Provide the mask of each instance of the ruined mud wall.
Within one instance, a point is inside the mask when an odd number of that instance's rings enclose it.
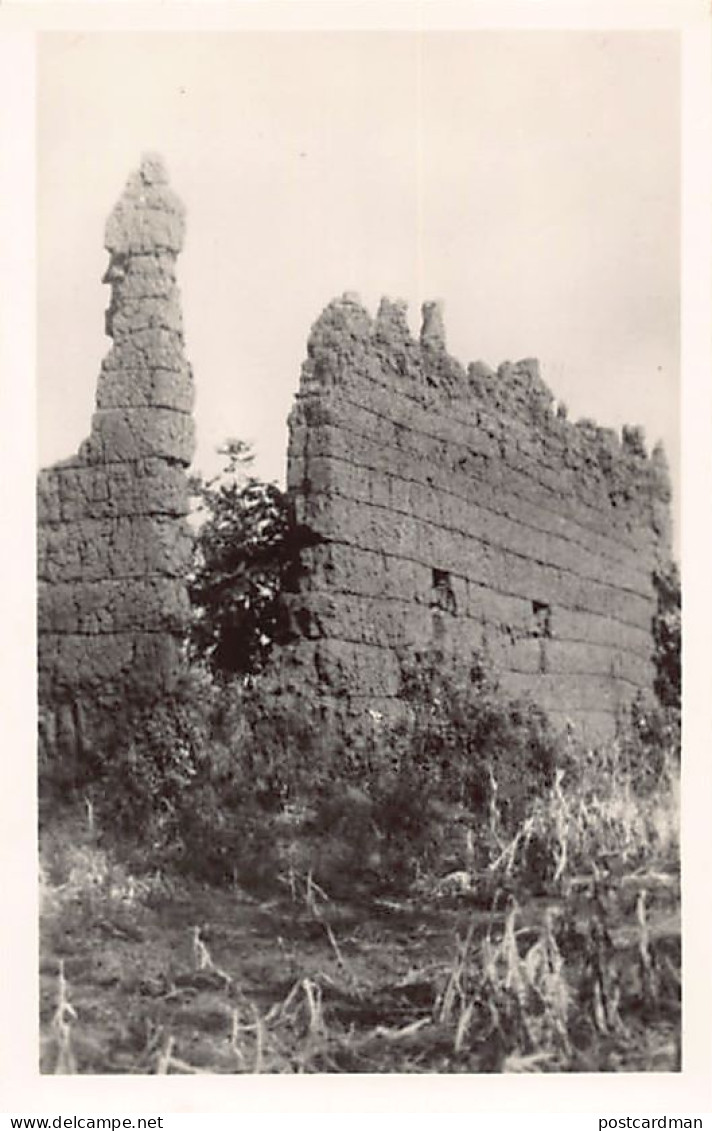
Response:
[[[639,429],[625,428],[622,436],[588,422],[570,423],[541,379],[535,360],[502,365],[496,373],[477,362],[466,370],[447,354],[439,309],[426,303],[420,341],[411,338],[403,304],[382,301],[375,322],[352,295],[329,304],[311,331],[298,397],[290,419],[288,484],[296,520],[310,545],[302,552],[300,578],[290,602],[292,633],[284,677],[296,686],[314,686],[321,694],[354,710],[387,709],[400,694],[400,649],[438,645],[464,658],[479,649],[511,693],[531,696],[561,725],[568,719],[594,738],[611,734],[617,714],[640,689],[653,689],[651,621],[656,607],[652,571],[669,553],[669,483],[663,450],[647,455]]]
[[[112,287],[105,328],[114,343],[102,364],[90,434],[75,456],[40,472],[38,486],[38,659],[41,744],[46,751],[77,755],[90,743],[98,722],[123,704],[153,701],[172,687],[181,668],[182,640],[189,608],[185,580],[190,554],[191,537],[184,518],[188,509],[186,467],[193,456],[193,376],[184,355],[180,302],[176,279],[176,258],[184,243],[184,207],[169,187],[160,158],[146,157],[131,178],[106,224],[105,246],[111,258],[104,281]]]

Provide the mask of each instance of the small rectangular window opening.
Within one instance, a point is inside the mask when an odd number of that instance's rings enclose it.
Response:
[[[532,600],[533,623],[533,635],[538,637],[551,638],[551,608],[547,603],[536,600]]]
[[[432,582],[433,594],[431,602],[431,606],[448,612],[454,615],[457,613],[457,609],[456,600],[449,572],[444,570],[434,568],[432,572]]]

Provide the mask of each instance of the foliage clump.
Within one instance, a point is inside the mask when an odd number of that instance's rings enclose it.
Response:
[[[130,710],[113,722],[84,790],[112,825],[184,869],[217,883],[237,880],[250,886],[277,883],[292,867],[333,888],[404,889],[423,870],[437,870],[452,849],[452,839],[491,827],[493,812],[502,831],[513,831],[536,796],[542,795],[553,779],[557,745],[545,719],[533,705],[509,701],[475,661],[463,681],[458,681],[439,654],[418,656],[403,672],[407,708],[402,719],[384,720],[373,711],[360,720],[326,716],[317,704],[279,692],[267,678],[216,682],[207,669],[190,671],[172,697],[153,707]]]
[[[544,712],[530,701],[506,696],[476,653],[468,663],[447,657],[437,649],[420,653],[405,661],[403,669],[403,696],[412,709],[393,734],[413,765],[428,777],[427,788],[451,802],[461,804],[477,815],[485,812],[496,802],[507,826],[516,826],[529,801],[553,781],[558,742]]]
[[[679,570],[675,562],[670,562],[667,566],[656,571],[653,578],[658,599],[658,606],[653,621],[653,633],[655,648],[656,679],[654,689],[662,707],[679,711],[681,706],[681,587]]]
[[[254,457],[247,443],[230,439],[219,452],[228,459],[221,475],[207,481],[196,475],[191,482],[192,495],[197,501],[197,516],[205,518],[196,533],[193,569],[188,592],[195,612],[189,637],[192,659],[205,661],[214,674],[221,677],[262,671],[279,630],[280,613],[279,598],[293,557],[286,495],[276,484],[265,482],[248,473]]]

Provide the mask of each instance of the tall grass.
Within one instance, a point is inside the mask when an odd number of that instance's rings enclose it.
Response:
[[[217,689],[201,678],[188,687],[174,717],[170,707],[115,739],[80,785],[68,818],[45,804],[41,844],[46,947],[56,938],[118,938],[133,946],[135,923],[147,908],[168,906],[197,879],[217,886],[221,898],[248,903],[247,890],[268,909],[286,904],[286,920],[308,924],[311,953],[290,974],[290,987],[269,1004],[243,995],[229,951],[215,956],[206,923],[190,927],[191,970],[155,1004],[162,1019],[134,1069],[162,1074],[211,1070],[190,1061],[171,1011],[185,989],[215,998],[216,1025],[224,1024],[220,1071],[544,1071],[673,1068],[679,1065],[679,754],[674,727],[650,710],[636,712],[616,739],[594,748],[554,734],[535,706],[508,700],[477,666],[458,681],[426,664],[413,677],[408,717],[350,737],[287,696],[275,701],[262,686]],[[363,966],[356,940],[341,933],[339,915],[343,905],[358,906],[362,923],[386,909],[455,917],[448,956],[381,981]],[[82,1071],[83,998],[76,995],[71,953],[58,970],[53,953],[51,996],[45,1009],[50,1072]],[[282,964],[280,928],[260,944]],[[381,1020],[353,1025],[348,1016],[368,1017],[370,1006]],[[388,1005],[405,994],[406,1008]],[[407,996],[416,984],[422,998]]]
[[[491,871],[508,876],[537,871],[555,887],[578,873],[596,871],[624,873],[641,868],[675,870],[679,867],[680,775],[679,759],[673,748],[663,752],[657,781],[642,788],[640,777],[620,741],[614,740],[592,751],[581,747],[568,750],[564,765],[558,768],[552,786],[532,800],[529,810],[513,837],[504,841],[496,836],[496,820],[490,819],[490,834],[501,850],[490,862]]]

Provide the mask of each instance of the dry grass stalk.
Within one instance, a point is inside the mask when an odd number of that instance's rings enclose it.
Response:
[[[322,999],[322,991],[320,986],[307,977],[302,980],[302,987],[308,1007],[308,1032],[311,1037],[323,1034],[326,1029],[323,1012]]]
[[[547,1045],[556,1044],[567,1056],[571,1051],[568,1029],[568,1021],[571,1002],[571,994],[564,972],[564,962],[557,943],[553,927],[554,912],[549,908],[546,913],[541,935],[524,957],[523,964],[529,985],[538,997],[542,1008],[538,1028],[538,1041]]]
[[[56,1039],[57,1049],[57,1056],[54,1074],[74,1074],[77,1070],[76,1063],[71,1044],[71,1022],[77,1020],[77,1015],[76,1011],[69,1001],[67,991],[67,984],[64,973],[64,961],[61,957],[58,962],[58,974],[57,1005],[51,1023],[51,1027]]]
[[[647,891],[643,887],[638,894],[636,904],[636,917],[638,924],[638,950],[642,989],[645,999],[653,1004],[658,1001],[660,989],[659,979],[650,948],[650,933],[647,918]]]
[[[463,1001],[454,1036],[453,1047],[455,1053],[459,1054],[463,1047],[466,1035],[467,1035],[474,1011],[475,1006],[475,1002],[471,1001],[466,1004]]]
[[[504,964],[504,986],[506,990],[514,994],[522,1007],[526,1004],[526,985],[516,939],[515,925],[519,910],[517,903],[513,899],[511,908],[506,919],[500,950],[502,960]]]
[[[358,977],[350,964],[345,958],[338,944],[330,924],[324,923],[326,933],[339,965],[350,981],[357,997],[361,997],[362,993]]]
[[[502,1073],[526,1073],[539,1072],[543,1066],[550,1063],[554,1058],[554,1054],[547,1050],[543,1050],[525,1055],[518,1051],[514,1051],[503,1059],[501,1069]]]
[[[157,1053],[156,1062],[156,1075],[163,1075],[168,1073],[172,1058],[172,1052],[175,1042],[175,1038],[171,1035],[167,1035],[163,1048]]]
[[[260,1074],[263,1070],[264,1028],[263,1021],[257,1008],[252,1002],[250,1008],[254,1018],[255,1038],[255,1056],[252,1071],[255,1074]]]
[[[483,986],[481,998],[488,1003],[493,1028],[499,1032],[511,1049],[509,1055],[527,1059],[535,1053],[545,1052],[547,1056],[571,1053],[568,1025],[571,995],[565,975],[563,958],[555,938],[552,911],[548,912],[538,937],[524,954],[520,954],[515,927],[519,909],[514,902],[506,919],[500,943],[494,944],[490,936],[484,940],[482,948],[482,968]]]
[[[598,900],[589,927],[589,938],[587,970],[592,1017],[595,1027],[601,1034],[608,1035],[624,1034],[626,1030],[620,1014],[620,1000],[621,996],[618,973],[615,962],[615,950],[606,921],[605,908]]]
[[[239,1040],[241,1030],[239,1009],[235,1007],[232,1011],[231,1020],[231,1024],[230,1047],[241,1068],[247,1062]]]
[[[562,786],[564,772],[560,769],[556,772],[551,801],[554,816],[556,862],[553,879],[554,884],[560,883],[566,872],[568,857],[569,826],[570,820],[569,810]]]
[[[501,848],[504,842],[502,835],[502,821],[497,798],[499,787],[493,771],[491,767],[488,767],[490,782],[490,793],[488,809],[488,826],[490,835],[492,842]]]
[[[436,1021],[441,1024],[450,1025],[457,1015],[454,1039],[455,1052],[460,1051],[474,1010],[474,1001],[468,998],[467,978],[469,953],[474,933],[474,920],[472,920],[464,939],[457,939],[457,951],[450,968],[443,991],[436,1000],[433,1013]]]
[[[288,1017],[290,1008],[297,1000],[301,989],[301,979],[297,979],[290,989],[284,1001],[275,1003],[265,1016],[265,1021],[269,1023],[273,1020],[281,1020]]]
[[[201,937],[200,928],[196,925],[193,929],[192,945],[194,965],[197,970],[205,970],[212,969],[214,964],[208,949]]]
[[[381,1025],[377,1026],[369,1036],[380,1037],[390,1041],[396,1041],[410,1037],[424,1028],[432,1024],[431,1018],[425,1017],[416,1020],[398,1029],[385,1027]]]
[[[92,800],[87,796],[85,796],[84,800],[86,811],[87,827],[90,837],[93,837],[95,832],[95,812]]]
[[[207,946],[201,936],[199,925],[192,928],[192,948],[195,970],[212,973],[224,981],[226,987],[232,984],[233,980],[231,975],[216,965]]]
[[[175,1046],[175,1038],[171,1035],[167,1035],[163,1048],[157,1055],[156,1066],[156,1075],[160,1075],[169,1074],[172,1069],[179,1073],[188,1074],[205,1074],[205,1070],[189,1064],[173,1054],[173,1050]]]

